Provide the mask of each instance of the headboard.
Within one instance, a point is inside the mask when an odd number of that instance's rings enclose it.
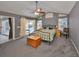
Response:
[[[45,25],[44,24],[43,29],[51,29],[55,28],[56,25]]]

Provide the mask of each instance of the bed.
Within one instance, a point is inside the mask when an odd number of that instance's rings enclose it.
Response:
[[[56,34],[55,29],[41,29],[36,31],[35,30],[35,34],[41,37],[43,41],[46,41],[50,43],[51,42],[54,40],[55,32]]]

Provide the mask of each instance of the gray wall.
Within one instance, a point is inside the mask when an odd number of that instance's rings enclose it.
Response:
[[[58,23],[57,18],[57,14],[55,14],[54,13],[53,18],[45,19],[43,19],[43,25],[57,25],[57,21]]]
[[[15,19],[15,38],[19,37],[20,35],[20,28],[17,27],[20,26],[20,16],[16,16]]]
[[[70,34],[71,38],[74,42],[78,49],[79,51],[79,3],[78,1],[70,13],[69,23],[70,25]]]
[[[2,27],[1,29],[2,26],[1,23],[2,23],[0,18],[0,34],[1,32]]]

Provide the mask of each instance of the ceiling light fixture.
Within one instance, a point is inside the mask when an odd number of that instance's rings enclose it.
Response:
[[[38,1],[34,2],[36,3],[36,8],[34,14],[38,16],[42,15],[43,11],[41,8],[38,8]]]

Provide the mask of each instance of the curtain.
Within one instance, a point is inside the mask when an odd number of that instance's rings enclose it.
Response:
[[[12,30],[13,32],[12,27],[12,19],[10,18],[8,18],[9,22],[10,29],[9,32],[9,39],[12,39],[13,37],[13,35]]]

